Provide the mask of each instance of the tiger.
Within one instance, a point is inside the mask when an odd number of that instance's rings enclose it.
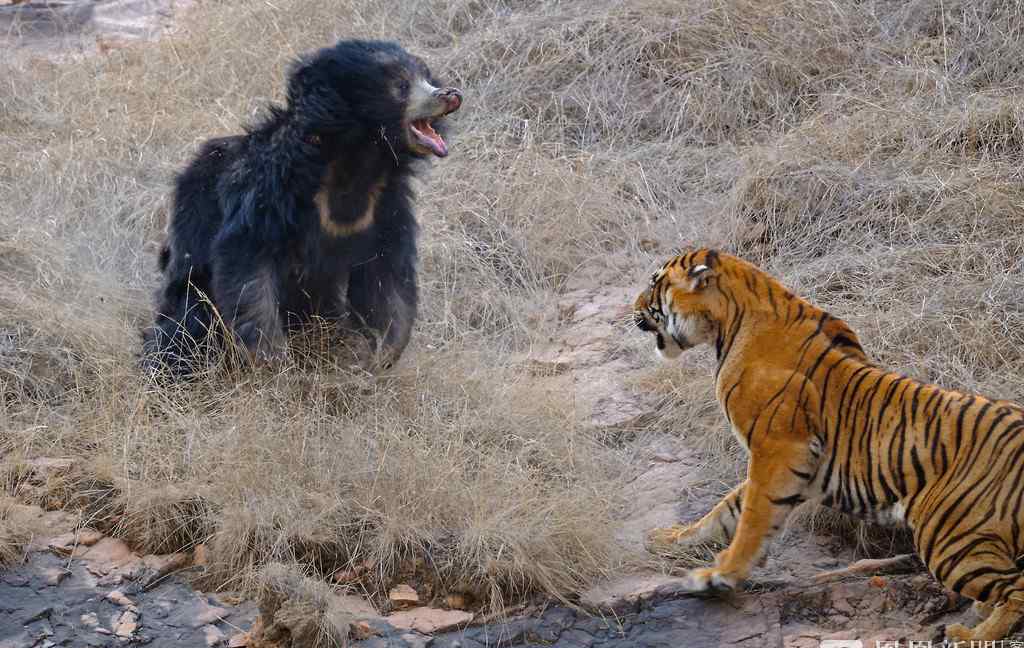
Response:
[[[916,553],[941,585],[972,600],[981,621],[972,629],[960,623],[946,626],[946,638],[957,642],[1003,640],[1024,615],[1024,408],[1012,402],[945,389],[884,368],[869,360],[855,332],[844,322],[794,294],[768,273],[733,255],[707,248],[685,251],[662,265],[635,301],[632,318],[639,329],[654,336],[658,355],[668,360],[697,345],[712,344],[717,361],[714,375],[716,396],[733,433],[749,454],[746,478],[697,522],[650,530],[646,546],[654,552],[711,544],[725,545],[711,566],[686,571],[684,590],[706,592],[737,587],[763,555],[763,549],[799,504],[814,502],[869,521],[909,527]]]

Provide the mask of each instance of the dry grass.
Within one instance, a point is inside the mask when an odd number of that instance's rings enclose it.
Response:
[[[209,586],[249,587],[266,564],[299,565],[314,580],[346,566],[373,565],[360,584],[372,597],[411,573],[439,591],[470,590],[492,607],[537,590],[565,596],[627,558],[611,539],[629,451],[577,426],[568,396],[541,390],[512,358],[551,332],[557,295],[569,283],[642,282],[652,266],[680,245],[706,242],[749,256],[857,327],[871,355],[922,378],[1024,401],[1024,214],[1021,7],[989,0],[836,3],[822,0],[564,1],[458,0],[298,2],[202,4],[175,36],[153,44],[58,66],[37,59],[0,61],[0,449],[10,460],[43,455],[81,456],[84,466],[73,489],[95,524],[117,532],[147,551],[168,551],[207,541],[211,549]],[[378,381],[327,366],[211,378],[186,389],[160,390],[141,384],[132,362],[155,277],[151,243],[161,237],[168,180],[202,138],[235,131],[281,89],[282,71],[296,53],[351,35],[397,38],[466,91],[467,105],[454,121],[453,156],[436,164],[421,189],[423,311],[412,346],[395,375]],[[696,353],[645,385],[666,395],[666,406],[650,430],[711,439],[709,461],[731,479],[739,460],[708,389],[707,357]]]

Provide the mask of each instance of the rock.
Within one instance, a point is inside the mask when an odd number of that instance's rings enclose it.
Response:
[[[419,603],[419,597],[416,591],[410,586],[406,584],[400,584],[393,588],[389,593],[389,599],[396,608],[410,607]]]
[[[96,530],[89,528],[83,528],[78,531],[77,541],[80,546],[92,546],[99,542],[104,536],[103,534]]]
[[[117,587],[123,582],[124,578],[122,574],[116,570],[107,574],[93,574],[98,576],[97,586],[104,587]]]
[[[783,639],[783,648],[820,648],[820,638],[816,635],[810,635],[799,633],[800,634],[786,635]]]
[[[250,633],[246,632],[247,633],[239,633],[232,636],[228,642],[228,648],[246,648],[250,643]]]
[[[400,638],[408,648],[426,648],[430,642],[430,638],[411,633],[402,634]]]
[[[204,597],[200,596],[200,601],[190,622],[191,626],[197,628],[202,626],[216,623],[222,619],[227,614],[227,610],[220,607],[212,606],[206,601]]]
[[[42,575],[47,585],[54,586],[58,586],[62,580],[66,577],[69,572],[65,569],[61,567],[56,567],[52,568],[49,568],[42,570]]]
[[[147,575],[150,583],[156,579],[161,578],[172,572],[183,568],[189,565],[191,561],[191,557],[185,553],[172,553],[174,554],[158,555],[151,554],[142,557],[142,561],[149,573]]]
[[[362,641],[374,636],[380,635],[379,631],[366,621],[356,621],[350,625],[350,637],[357,641]]]
[[[45,551],[50,551],[50,544],[55,536],[60,537],[71,532],[80,521],[77,515],[62,510],[48,511],[35,505],[12,504],[7,507],[8,518],[27,530],[35,531],[32,538],[25,546],[26,553]]]
[[[122,592],[118,590],[113,590],[107,594],[105,598],[111,602],[122,607],[128,607],[133,606],[136,604]]]
[[[206,625],[201,628],[203,632],[207,646],[211,647],[219,645],[225,641],[226,637],[224,633],[220,629],[213,625]]]
[[[137,611],[133,609],[128,609],[123,612],[112,630],[116,636],[127,639],[133,638],[134,634],[139,626],[139,616]]]
[[[76,546],[76,537],[74,532],[68,532],[55,537],[47,541],[46,545],[48,549],[60,555],[70,555],[74,550]]]
[[[21,623],[28,625],[35,621],[48,618],[53,613],[53,609],[52,605],[44,603],[42,604],[36,604],[22,610],[22,614],[20,618]]]
[[[425,634],[432,634],[449,630],[469,623],[475,617],[472,613],[456,610],[448,610],[426,607],[419,607],[408,610],[393,613],[383,618],[386,622],[399,629],[410,629]]]
[[[90,627],[97,627],[99,623],[97,615],[94,613],[88,613],[80,616],[80,622],[83,626]]]
[[[332,608],[346,614],[352,618],[362,620],[375,619],[379,617],[377,610],[365,599],[360,596],[352,595],[345,595],[335,594],[332,600]]]
[[[580,605],[589,610],[620,613],[635,609],[639,602],[655,598],[674,588],[685,586],[687,579],[659,574],[633,574],[601,582],[581,594]]]
[[[95,573],[106,574],[118,570],[129,570],[140,562],[140,558],[123,541],[108,537],[104,537],[91,546],[85,547],[80,546],[74,550],[74,555],[83,559]]]

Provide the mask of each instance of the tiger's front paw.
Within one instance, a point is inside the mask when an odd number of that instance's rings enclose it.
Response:
[[[694,533],[691,525],[683,525],[678,524],[665,528],[655,528],[648,532],[646,540],[646,548],[653,553],[660,553],[687,547],[693,544]]]
[[[961,624],[953,624],[946,627],[945,632],[946,638],[951,641],[960,643],[967,642],[967,645],[974,640],[974,632],[969,628]]]
[[[688,591],[694,593],[727,591],[734,590],[742,579],[728,574],[717,568],[703,568],[691,570],[686,575]]]

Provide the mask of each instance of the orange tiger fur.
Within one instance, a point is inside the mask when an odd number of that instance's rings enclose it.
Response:
[[[655,335],[659,353],[669,358],[703,342],[717,350],[716,395],[734,432],[750,453],[747,478],[697,523],[652,530],[649,539],[654,548],[712,542],[727,544],[712,567],[688,572],[693,591],[735,586],[747,577],[765,545],[797,505],[809,500],[877,522],[902,523],[910,527],[918,554],[934,576],[948,588],[978,602],[976,609],[992,611],[973,631],[960,624],[947,627],[947,637],[957,641],[1002,640],[1024,615],[1024,574],[1018,561],[1024,552],[1024,408],[1012,403],[944,389],[877,367],[867,359],[855,334],[846,324],[791,293],[770,275],[736,257],[705,249],[682,254],[663,265],[634,304],[636,326]]]

